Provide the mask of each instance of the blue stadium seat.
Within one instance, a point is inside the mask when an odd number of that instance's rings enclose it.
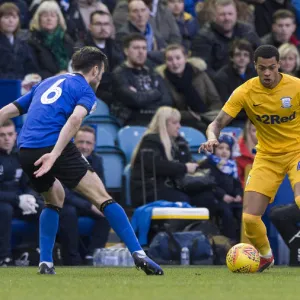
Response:
[[[130,180],[131,170],[131,166],[129,163],[125,168],[123,174],[124,181],[123,188],[123,194],[125,198],[125,203],[127,206],[131,206],[131,202],[130,185]]]
[[[122,187],[122,177],[126,159],[124,154],[121,150],[116,147],[110,147],[107,146],[103,147],[97,147],[96,149],[96,153],[98,153],[103,159],[104,173],[106,184],[107,189],[113,191],[121,191]]]
[[[114,138],[113,138],[112,134],[108,132],[104,129],[100,128],[98,129],[93,126],[95,128],[96,132],[96,147],[103,146],[115,146]]]
[[[205,142],[206,142],[206,138],[204,134],[201,132],[191,127],[182,126],[180,129],[180,135],[185,138],[188,143],[190,148],[193,149],[198,149],[200,145],[201,144]]]
[[[147,128],[142,126],[127,126],[121,129],[120,129],[117,135],[117,142],[120,148],[124,153],[126,157],[127,163],[129,163],[133,152],[136,146],[140,140]]]
[[[89,115],[91,116],[86,117],[83,123],[84,125],[88,125],[94,127],[96,131],[96,137],[98,129],[103,129],[110,133],[115,141],[118,132],[120,128],[120,125],[118,121],[114,117],[108,116],[97,116]]]
[[[19,80],[13,80],[3,79],[5,80],[0,80],[0,92],[1,98],[0,105],[0,109],[6,105],[14,101],[21,96],[21,81]],[[23,118],[21,117],[15,117],[17,118],[13,118],[13,120],[16,126],[18,132],[21,128],[23,124]]]
[[[92,116],[109,116],[110,114],[108,105],[102,100],[98,98],[96,110],[92,113]]]
[[[232,134],[237,138],[239,138],[241,135],[243,131],[243,129],[239,127],[235,127],[227,126],[229,127],[225,127],[221,132],[222,133],[228,133]]]

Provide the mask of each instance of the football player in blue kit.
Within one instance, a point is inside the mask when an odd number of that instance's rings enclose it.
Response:
[[[147,257],[140,245],[125,213],[122,207],[112,199],[99,178],[71,140],[80,127],[85,116],[95,108],[97,100],[95,94],[101,80],[106,64],[106,56],[98,49],[94,47],[85,47],[75,52],[72,58],[73,73],[54,76],[44,80],[32,88],[30,92],[0,110],[0,126],[8,119],[27,113],[27,117],[18,138],[18,146],[20,150],[20,160],[23,169],[28,175],[34,188],[44,196],[45,206],[40,217],[40,255],[39,274],[55,274],[52,255],[56,235],[58,229],[59,213],[63,205],[65,195],[62,183],[89,199],[105,216],[113,229],[127,246],[133,257],[136,266],[141,269],[148,275],[163,275],[163,270],[157,264]]]

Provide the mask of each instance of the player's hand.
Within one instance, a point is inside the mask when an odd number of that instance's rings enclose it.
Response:
[[[219,144],[219,143],[217,139],[210,139],[205,142],[206,143],[201,144],[201,145],[198,150],[199,153],[203,151],[206,152],[210,152],[212,153],[214,148],[218,146]]]
[[[38,170],[34,172],[35,177],[40,177],[47,173],[52,167],[56,160],[58,156],[52,152],[50,153],[45,154],[33,164],[36,166],[37,166],[41,165],[39,169]]]
[[[225,196],[224,194],[223,200],[224,202],[229,203],[236,201],[235,200],[235,198],[231,196],[226,194]]]

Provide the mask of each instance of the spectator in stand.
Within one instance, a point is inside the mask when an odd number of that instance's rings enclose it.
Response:
[[[154,32],[161,35],[163,39],[166,44],[177,43],[181,43],[181,37],[180,32],[175,19],[170,11],[166,6],[163,0],[143,0],[149,9],[151,16],[149,20]],[[114,23],[117,30],[127,21],[128,17],[128,3],[135,0],[120,0],[117,5],[114,11],[113,16]]]
[[[230,61],[217,72],[214,78],[214,82],[221,98],[223,104],[227,101],[234,90],[239,86],[257,75],[253,62],[253,50],[251,44],[246,40],[234,40],[231,46],[229,52]],[[243,127],[247,117],[244,110],[242,110],[231,124],[232,126]]]
[[[144,164],[146,199],[146,203],[152,202],[159,199],[162,199],[173,202],[179,201],[186,202],[191,202],[190,197],[185,193],[179,190],[176,183],[176,179],[181,177],[188,173],[194,174],[199,164],[191,162],[191,155],[186,141],[179,135],[180,123],[180,112],[176,109],[169,107],[160,107],[149,124],[148,129],[135,149],[132,157],[131,166],[131,195],[133,206],[136,207],[143,205],[143,188],[142,154],[143,156]],[[153,170],[154,166],[156,171],[157,199],[155,199],[154,188]],[[143,154],[143,149],[152,150],[148,151]]]
[[[13,4],[17,6],[19,10],[19,14],[20,24],[19,28],[26,28],[27,30],[29,23],[30,19],[30,15],[28,5],[27,3],[30,1],[24,0],[0,0],[0,5],[7,3]]]
[[[251,167],[253,163],[254,159],[254,155],[253,152],[257,144],[256,129],[249,119],[246,122],[243,132],[243,136],[239,139],[238,143],[239,147],[239,154],[235,159],[237,163],[238,169],[238,176],[243,188],[245,187],[245,183],[246,169]]]
[[[36,222],[36,247],[38,244],[38,227],[39,215],[43,206],[43,202],[39,195],[29,187],[29,180],[28,178],[21,168],[19,161],[18,154],[15,150],[14,147],[17,135],[14,124],[11,120],[7,120],[0,128],[0,267],[4,267],[14,265],[11,250],[11,229],[12,219],[16,218],[33,222]]]
[[[278,49],[281,63],[280,64],[280,71],[282,72],[299,78],[300,76],[300,55],[298,49],[294,45],[287,43],[281,45]]]
[[[272,45],[278,48],[278,47],[284,43],[290,43],[295,45],[300,50],[300,42],[294,34],[296,30],[296,21],[294,13],[292,11],[281,9],[275,12],[273,16],[272,31],[261,38],[262,44]]]
[[[115,100],[111,106],[111,113],[124,125],[147,125],[158,107],[165,105],[172,105],[172,101],[169,93],[161,77],[156,73],[154,69],[145,65],[147,57],[147,42],[145,37],[137,32],[126,37],[123,44],[126,57],[126,61],[123,63],[113,71],[113,96]]]
[[[237,10],[234,0],[215,0],[215,20],[207,24],[199,30],[192,43],[191,49],[192,51],[192,55],[203,58],[207,63],[209,75],[213,78],[218,70],[229,62],[229,58],[228,54],[230,45],[234,39],[243,38],[248,40],[251,44],[253,48],[255,48],[260,45],[260,40],[251,25],[237,21]]]
[[[74,44],[72,40],[66,32],[66,24],[63,16],[58,4],[54,1],[43,1],[36,11],[30,24],[31,36],[29,40],[29,44],[33,50],[33,52],[39,67],[39,73],[43,79],[56,75],[66,73],[70,59],[73,53],[73,48]]]
[[[38,66],[35,64],[31,50],[26,41],[22,41],[17,35],[17,33],[20,27],[20,14],[19,9],[15,4],[11,3],[5,3],[0,6],[0,79],[16,79],[23,80],[25,76],[31,73],[36,73],[38,70]]]
[[[292,10],[291,1],[289,0],[243,0],[244,2],[248,2],[249,4],[254,5],[254,15],[255,29],[259,37],[261,37],[267,34],[271,31],[272,27],[272,17],[275,12],[280,9],[287,9]]]
[[[222,233],[229,238],[235,243],[239,241],[240,237],[240,233],[242,212],[242,202],[243,190],[240,182],[238,178],[237,166],[236,162],[232,159],[232,152],[235,141],[232,136],[225,134],[219,137],[219,144],[214,149],[214,153],[208,155],[208,158],[199,164],[201,169],[209,169],[211,176],[215,179],[216,185],[212,192],[219,202],[217,214],[221,220]]]
[[[65,202],[60,214],[60,240],[62,248],[62,256],[64,265],[80,265],[82,262],[79,252],[79,242],[78,219],[79,216],[88,216],[94,219],[94,224],[91,237],[84,258],[84,263],[91,266],[93,262],[93,253],[96,248],[104,248],[108,238],[110,227],[108,222],[106,219],[97,208],[79,194],[66,188],[65,189]],[[94,152],[95,142],[96,138],[94,128],[87,126],[82,126],[77,133],[74,139],[74,142],[76,146],[87,160],[105,185],[105,183],[102,158]]]
[[[186,49],[188,50],[190,49],[191,41],[197,32],[199,28],[199,25],[197,19],[195,18],[190,14],[184,11],[184,0],[168,0],[168,7],[171,11],[176,20],[178,26],[182,37],[182,42]]]
[[[163,54],[161,50],[165,49],[166,44],[161,35],[153,30],[153,26],[149,22],[150,12],[144,1],[140,0],[132,0],[128,6],[129,12],[128,17],[128,21],[118,30],[116,35],[116,39],[121,46],[122,46],[124,39],[131,33],[139,33],[146,37],[148,57],[156,64],[162,63],[163,59]]]
[[[171,94],[173,101],[173,106],[177,108],[181,113],[182,123],[185,126],[190,126],[202,131],[205,131],[207,126],[217,115],[222,105],[217,91],[212,81],[206,73],[206,64],[202,59],[198,58],[187,59],[184,47],[181,45],[175,44],[167,47],[165,54],[165,64],[157,68],[157,71],[164,80],[167,87]]]
[[[104,11],[109,13],[107,6],[97,0],[71,0],[68,5],[69,5],[64,14],[66,19],[67,26],[67,30],[73,40],[77,41],[84,38],[86,34],[90,24],[90,15],[95,11]]]
[[[97,96],[104,101],[110,106],[113,101],[112,92],[112,77],[111,73],[116,66],[120,65],[124,58],[123,51],[115,41],[113,38],[114,29],[111,16],[110,14],[104,11],[94,11],[90,16],[90,23],[88,32],[85,38],[79,41],[75,44],[75,48],[81,48],[84,46],[93,46],[98,48],[107,55],[108,63],[108,70],[103,74],[101,82],[97,91]]]
[[[230,62],[221,68],[216,74],[214,79],[215,83],[223,104],[227,101],[234,90],[248,80],[256,76],[257,76],[253,63],[253,50],[251,44],[246,40],[235,40],[232,44],[229,52]]]

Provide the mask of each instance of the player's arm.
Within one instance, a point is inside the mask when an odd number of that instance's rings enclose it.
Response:
[[[11,103],[7,105],[0,110],[0,127],[6,120],[16,117],[20,115],[18,108],[13,104]]]
[[[85,116],[87,115],[87,109],[81,105],[77,105],[71,115],[68,119],[66,123],[61,130],[57,141],[54,147],[51,152],[44,155],[38,160],[35,162],[35,166],[42,166],[34,173],[36,177],[40,177],[49,171],[58,157],[59,157],[66,146],[69,142],[74,136],[79,129]]]
[[[213,152],[213,148],[218,145],[218,140],[221,130],[229,124],[236,116],[240,112],[243,107],[244,92],[242,88],[237,88],[232,94],[221,110],[218,115],[212,123],[208,127],[206,133],[207,137],[207,141],[200,146],[199,151],[204,151]]]
[[[207,139],[209,140],[213,140],[213,139],[217,140],[219,137],[221,130],[229,124],[234,118],[225,112],[226,111],[221,110],[215,119],[208,127],[206,131]]]

